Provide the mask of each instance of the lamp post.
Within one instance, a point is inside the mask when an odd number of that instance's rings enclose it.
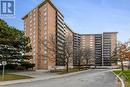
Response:
[[[2,61],[3,70],[2,71],[2,80],[4,80],[5,70],[5,65],[8,63],[6,61]]]

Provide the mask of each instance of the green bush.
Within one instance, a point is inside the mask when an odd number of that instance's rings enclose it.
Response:
[[[5,67],[6,69],[15,70],[18,65],[19,64],[7,64]]]
[[[5,67],[5,69],[10,70],[24,70],[33,69],[35,66],[36,65],[28,62],[22,62],[21,65],[15,64],[7,64]],[[4,69],[3,68],[3,66],[0,66],[0,70]]]
[[[33,69],[35,66],[36,65],[28,62],[23,62],[22,64],[21,62],[21,66],[25,69],[28,70],[29,69]]]

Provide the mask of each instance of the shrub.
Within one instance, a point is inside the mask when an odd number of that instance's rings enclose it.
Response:
[[[29,69],[33,69],[35,66],[36,65],[28,62],[23,62],[22,64],[21,62],[21,66],[25,69],[28,70]]]
[[[16,64],[7,64],[5,67],[6,69],[15,70],[18,65]]]

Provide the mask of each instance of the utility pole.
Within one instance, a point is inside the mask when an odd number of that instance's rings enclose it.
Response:
[[[8,63],[6,61],[2,61],[3,70],[2,71],[2,80],[4,80],[5,72],[5,65]]]

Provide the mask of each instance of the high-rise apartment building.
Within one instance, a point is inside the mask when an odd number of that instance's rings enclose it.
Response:
[[[69,63],[70,66],[73,66],[78,65],[80,57],[79,54],[80,50],[88,49],[89,51],[89,57],[90,61],[89,62],[90,64],[103,65],[111,65],[110,62],[111,52],[115,49],[116,45],[116,32],[106,32],[102,34],[79,34],[75,33],[68,27],[64,21],[64,17],[61,13],[53,4],[50,0],[46,0],[40,4],[26,15],[23,17],[24,23],[25,35],[29,37],[30,37],[31,41],[32,48],[32,52],[30,53],[33,57],[34,58],[30,61],[33,63],[35,63],[36,67],[36,69],[50,69],[56,66],[58,67],[65,66],[64,52],[63,47],[65,41],[68,36],[71,42],[72,41],[70,48],[73,52],[73,56],[71,56],[72,62]],[[54,42],[53,46],[47,43],[50,41],[50,37],[52,37],[54,38]],[[54,52],[49,52],[51,51],[47,48],[49,47],[54,48],[56,49],[56,53]]]
[[[112,53],[115,49],[116,48],[117,36],[117,32],[105,32],[102,34],[81,34],[80,44],[80,48],[83,50],[88,50],[85,52],[88,52],[88,56],[89,62],[90,65],[94,65],[94,64],[99,66],[103,65],[101,66],[110,66],[111,64],[111,59]]]
[[[81,43],[80,47],[83,52],[83,56],[85,54],[89,55],[88,56],[88,60],[89,58],[88,64],[93,65],[91,64],[95,64],[95,35],[91,34],[82,34],[81,37],[80,41]],[[82,64],[86,64],[85,61],[85,60],[83,61],[84,63]],[[84,54],[84,52],[85,52],[85,53]],[[87,52],[88,53],[86,53],[86,52]]]
[[[80,56],[79,54],[80,50],[80,34],[74,33],[73,36],[73,44],[74,42],[73,49],[73,65],[76,66],[79,64]]]
[[[102,65],[107,66],[111,65],[111,57],[112,53],[115,49],[117,44],[116,42],[118,41],[116,41],[117,39],[116,35],[117,37],[117,32],[104,32],[102,37],[103,39],[103,44],[102,42],[103,46],[102,51],[103,49],[102,54]]]
[[[102,34],[95,34],[95,64],[101,66],[102,64]]]
[[[32,46],[32,52],[33,58],[32,62],[36,64],[36,69],[47,69],[52,67],[56,65],[58,66],[62,66],[64,65],[63,54],[63,46],[62,46],[64,42],[65,38],[64,21],[64,17],[58,10],[51,2],[52,1],[46,0],[31,11],[26,15],[23,18],[24,22],[25,34],[30,37]],[[55,37],[56,43],[55,48],[56,46],[57,52],[58,53],[54,54],[47,51],[50,51],[47,49],[48,45],[49,45],[47,41],[49,41],[50,36],[51,36]],[[53,56],[50,55],[52,54]]]

